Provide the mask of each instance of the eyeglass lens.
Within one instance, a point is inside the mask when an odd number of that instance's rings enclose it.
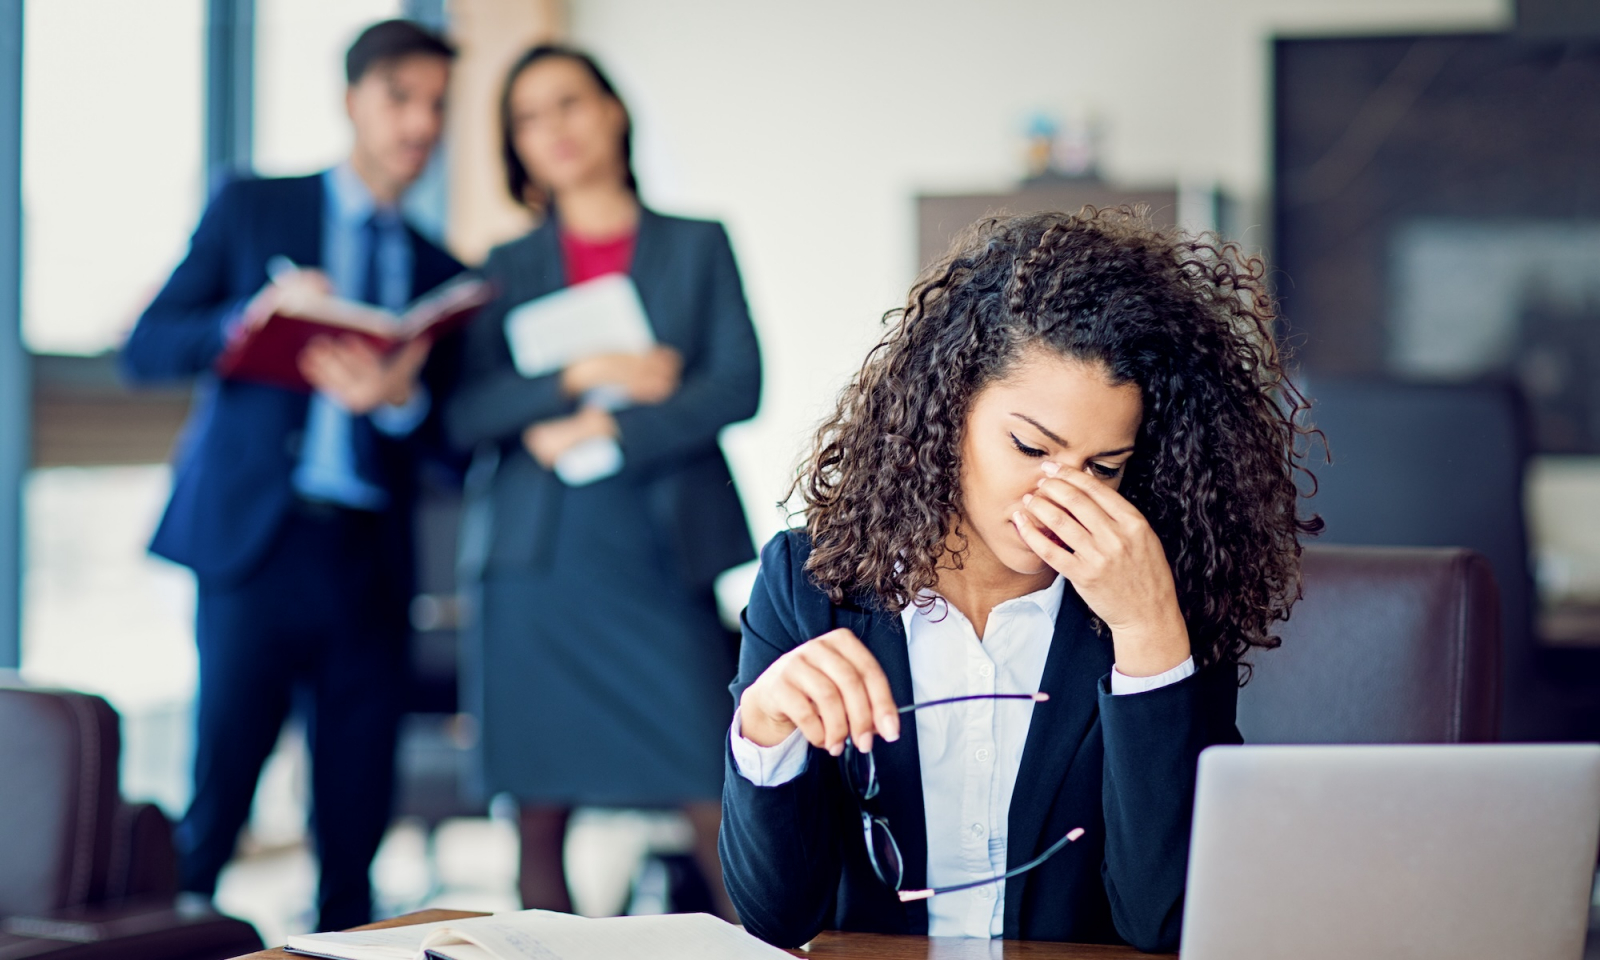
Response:
[[[937,892],[966,888],[999,881],[1036,866],[1082,832],[1078,830],[1031,863],[999,877],[938,891],[933,890],[915,891],[908,895],[902,890],[903,862],[898,846],[884,817],[874,815],[863,808],[861,812],[863,832],[872,867],[880,880],[893,889],[901,892],[901,899],[923,899]],[[879,794],[879,782],[873,753],[858,751],[851,740],[845,739],[843,752],[839,759],[844,780],[860,804],[871,800]],[[902,714],[921,708],[979,699],[1023,699],[1042,702],[1049,698],[1045,693],[1027,694],[985,694],[949,698],[900,707]]]
[[[903,879],[903,861],[897,844],[884,818],[862,813],[863,825],[873,868],[882,882],[897,891],[901,888]]]
[[[878,795],[879,785],[872,752],[863,753],[855,748],[851,742],[847,741],[841,759],[843,772],[848,785],[859,800],[870,800]]]

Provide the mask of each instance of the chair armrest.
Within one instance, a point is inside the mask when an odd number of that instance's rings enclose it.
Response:
[[[171,823],[163,812],[152,803],[119,803],[114,818],[108,868],[105,900],[161,900],[169,904],[178,892],[178,866]]]
[[[37,957],[53,960],[104,960],[148,957],[166,960],[224,960],[261,949],[262,942],[253,927],[242,921],[207,910],[178,909],[168,900],[143,900],[65,910],[37,916],[12,916],[0,921],[0,960],[20,960]]]

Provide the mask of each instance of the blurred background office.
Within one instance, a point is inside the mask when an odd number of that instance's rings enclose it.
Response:
[[[987,210],[1144,200],[1161,220],[1223,233],[1270,256],[1288,327],[1340,461],[1326,472],[1327,540],[1470,546],[1489,554],[1501,584],[1506,642],[1504,734],[1524,738],[1600,737],[1600,356],[1600,26],[1592,5],[1546,0],[1134,0],[1115,4],[1050,0],[822,0],[801,5],[681,0],[0,0],[0,667],[19,665],[24,679],[101,693],[123,714],[123,792],[179,814],[187,799],[194,665],[192,580],[143,552],[169,482],[165,462],[189,400],[184,392],[130,394],[116,382],[110,355],[183,250],[210,187],[228,175],[310,173],[346,153],[341,53],[365,24],[400,15],[446,29],[460,49],[445,147],[408,201],[412,214],[469,264],[530,225],[501,189],[493,102],[507,66],[529,44],[559,38],[594,51],[635,113],[635,164],[646,203],[728,223],[767,362],[761,414],[722,438],[758,543],[785,523],[777,508],[802,440],[879,333],[879,320],[953,231]],[[453,494],[442,489],[423,507],[421,593],[413,604],[415,688],[402,751],[401,813],[374,867],[382,911],[433,903],[495,909],[515,906],[515,831],[506,809],[465,804],[454,787],[476,732],[456,714]],[[218,903],[275,941],[310,922],[313,871],[304,836],[305,748],[291,731],[267,768],[241,856],[224,876]],[[577,909],[597,914],[658,904],[672,852],[688,849],[689,827],[673,813],[596,810],[579,814],[567,850]],[[722,580],[724,614],[737,613],[747,571]]]

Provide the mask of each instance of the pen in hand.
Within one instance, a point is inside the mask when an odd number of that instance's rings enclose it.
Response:
[[[331,296],[335,293],[331,280],[318,268],[301,266],[285,255],[278,254],[269,258],[265,267],[269,278],[269,285],[285,291],[301,291],[301,295]]]
[[[272,257],[267,261],[266,272],[273,283],[282,284],[289,280],[292,275],[299,272],[300,268],[288,257],[280,254]]]

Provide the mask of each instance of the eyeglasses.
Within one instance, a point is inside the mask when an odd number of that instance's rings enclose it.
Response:
[[[873,752],[861,753],[847,737],[844,751],[840,758],[843,778],[853,793],[859,810],[870,864],[880,881],[896,891],[900,902],[909,902],[1004,881],[1035,868],[1085,833],[1084,828],[1074,828],[1034,859],[1002,874],[981,880],[943,887],[911,890],[903,890],[903,859],[887,819],[868,810],[866,805],[878,795],[880,789]],[[984,694],[955,697],[907,705],[897,709],[900,714],[930,707],[971,700],[1026,700],[1038,703],[1049,701],[1048,693],[1038,692],[1030,694]]]

